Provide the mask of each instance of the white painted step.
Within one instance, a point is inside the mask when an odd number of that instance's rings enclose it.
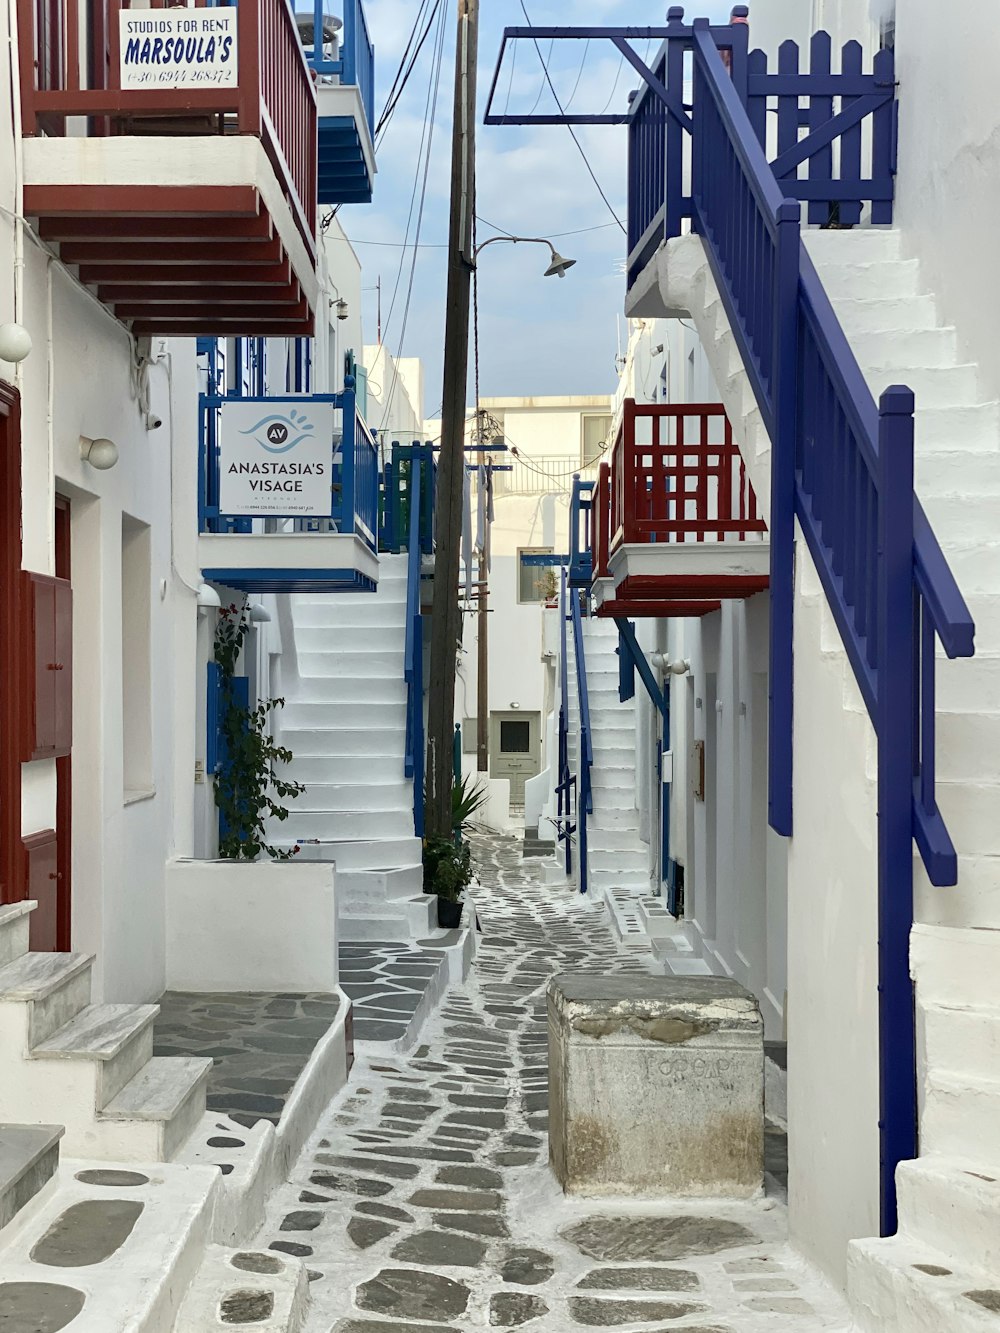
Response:
[[[138,1145],[147,1140],[156,1144],[156,1151],[141,1152],[137,1145],[128,1155],[127,1160],[170,1160],[183,1145],[205,1112],[205,1089],[213,1064],[212,1058],[184,1057],[153,1057],[99,1113],[99,1121],[117,1122],[117,1128],[127,1132],[131,1143]]]
[[[308,682],[324,677],[377,679],[402,680],[404,660],[405,644],[400,644],[398,648],[368,652],[363,651],[349,651],[343,646],[327,651],[319,649],[299,651],[297,660],[302,686],[308,689]]]
[[[947,929],[918,924],[912,929],[910,947],[911,969],[916,980],[918,996],[923,1003],[1000,1007],[1000,931]]]
[[[983,1077],[1000,1082],[1000,1009],[942,1005],[922,1001],[918,996],[917,1008],[919,1041],[923,1064],[946,1076],[959,1078],[965,1070],[973,1069]]]
[[[288,697],[305,701],[335,704],[343,708],[354,709],[365,709],[371,704],[397,704],[406,702],[407,686],[402,674],[382,677],[353,676],[345,674],[313,677],[307,680],[301,677],[294,695]]]
[[[917,451],[927,448],[944,450],[987,451],[1000,449],[1000,404],[994,401],[983,403],[977,402],[945,408],[930,406],[918,401],[915,412],[915,441]]]
[[[279,722],[282,730],[317,729],[340,729],[340,724],[348,724],[353,728],[363,727],[369,733],[384,731],[397,731],[405,728],[406,714],[405,702],[380,703],[373,702],[365,704],[362,708],[300,699],[287,704],[280,712]],[[377,752],[377,742],[372,742],[370,748]]]
[[[939,368],[956,365],[958,351],[957,334],[954,327],[939,327],[902,329],[889,332],[853,332],[850,337],[852,349],[861,365],[876,365],[889,369],[894,367],[903,368],[918,366]]]
[[[864,227],[849,229],[827,229],[805,226],[802,230],[802,238],[808,252],[816,264],[863,261],[869,263],[900,260],[902,252],[902,233],[898,228]]]
[[[873,298],[851,299],[839,298],[832,301],[835,313],[849,339],[859,334],[892,331],[909,331],[935,328],[937,321],[936,303],[931,295],[923,295],[887,299]]]
[[[978,366],[971,364],[953,365],[942,367],[930,367],[912,363],[908,366],[898,365],[891,363],[862,364],[864,376],[877,402],[880,395],[889,385],[906,384],[924,405],[945,407],[960,406],[981,401],[978,383]]]
[[[402,780],[396,782],[337,784],[312,781],[295,800],[293,808],[296,813],[311,811],[390,812],[394,813],[405,812],[412,815],[413,797],[412,783]]]
[[[279,824],[284,838],[293,840],[304,838],[358,840],[389,840],[408,837],[413,831],[412,809],[384,811],[371,810],[357,811],[299,810],[292,808],[287,818]]]
[[[309,1283],[306,1267],[300,1259],[270,1250],[232,1250],[212,1245],[207,1251],[181,1306],[174,1329],[176,1333],[222,1333],[226,1330],[253,1329],[263,1333],[298,1333],[303,1327],[309,1303]],[[254,1315],[251,1321],[237,1321],[233,1311],[248,1310]]]
[[[403,728],[383,728],[377,740],[377,749],[370,729],[356,726],[289,725],[285,722],[281,728],[282,740],[297,758],[307,757],[320,758],[332,755],[339,757],[365,759],[375,751],[378,758],[397,756],[401,762],[405,751],[405,736]]]
[[[402,751],[398,754],[372,755],[359,762],[358,755],[296,755],[290,764],[280,766],[280,775],[302,782],[308,786],[313,783],[350,784],[357,790],[405,781]],[[412,789],[408,782],[408,790]]]
[[[302,844],[299,854],[303,860],[335,861],[338,870],[392,870],[420,863],[422,858],[422,842],[412,835],[374,840],[331,840]],[[284,838],[277,846],[295,846],[295,839]]]
[[[392,626],[366,627],[362,630],[341,630],[334,626],[320,627],[297,627],[295,633],[296,646],[302,653],[330,651],[345,654],[364,655],[369,652],[397,652],[402,654],[405,648],[405,637],[402,627]]]
[[[159,1005],[100,1004],[88,1006],[44,1041],[34,1046],[30,1053],[32,1060],[44,1059],[93,1062],[96,1076],[96,1109],[106,1106],[152,1057],[154,1021],[159,1012]]]
[[[968,1293],[993,1289],[995,1277],[969,1267],[956,1265],[950,1256],[903,1234],[889,1239],[852,1241],[848,1253],[848,1291],[858,1333],[986,1333],[997,1328],[997,1316],[969,1298]]]
[[[36,905],[32,899],[21,902],[0,906],[0,968],[27,953],[30,927],[30,913]]]
[[[24,1211],[0,1235],[0,1271],[4,1282],[58,1283],[83,1294],[83,1308],[67,1326],[74,1333],[163,1333],[183,1326],[176,1321],[184,1298],[208,1245],[215,1202],[221,1177],[215,1166],[173,1166],[161,1163],[128,1166],[144,1182],[116,1188],[80,1181],[79,1174],[108,1166],[105,1161],[63,1158],[55,1187],[33,1208]],[[141,1206],[132,1229],[117,1250],[103,1262],[60,1268],[33,1262],[30,1256],[40,1240],[70,1209],[111,1199]]]
[[[873,292],[879,292],[888,299],[921,295],[919,288],[919,265],[917,260],[898,260],[889,262],[866,262],[824,263],[818,266],[822,283],[831,301],[844,298],[857,299],[871,298]]]
[[[963,1264],[995,1274],[1000,1272],[1000,1181],[981,1172],[972,1161],[930,1155],[902,1163],[897,1169],[897,1194],[902,1229],[913,1239],[950,1254],[961,1256]]]
[[[336,882],[338,894],[343,893],[346,898],[363,898],[371,902],[388,902],[412,897],[422,891],[423,877],[423,867],[419,862],[389,870],[350,870],[338,868]]]

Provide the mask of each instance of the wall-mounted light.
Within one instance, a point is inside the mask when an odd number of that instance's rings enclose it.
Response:
[[[204,582],[199,585],[197,592],[197,605],[199,610],[220,609],[222,604],[218,591],[209,584]]]
[[[80,457],[96,470],[109,470],[115,466],[119,458],[119,451],[117,446],[112,440],[102,437],[92,439],[80,436]]]
[[[509,704],[510,710],[519,710],[521,706],[519,702],[513,701]]]
[[[17,364],[26,358],[32,349],[32,340],[30,334],[22,325],[15,323],[0,324],[0,360],[13,364]]]
[[[341,321],[346,320],[349,314],[349,306],[347,301],[342,296],[335,300],[330,299],[330,305],[335,311],[337,319]]]
[[[651,654],[651,661],[654,667],[664,674],[670,674],[681,676],[687,673],[690,669],[690,662],[686,659],[671,662],[663,653],[656,651]]]
[[[249,609],[249,618],[252,623],[269,623],[272,619],[271,614],[267,608],[260,604],[252,604]]]

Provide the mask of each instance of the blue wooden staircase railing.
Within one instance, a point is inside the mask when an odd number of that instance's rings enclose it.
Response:
[[[421,568],[424,545],[424,528],[428,528],[428,545],[430,545],[429,524],[425,501],[428,496],[433,497],[433,461],[428,447],[426,454],[421,446],[415,446],[408,459],[408,502],[407,583],[404,662],[404,677],[406,685],[406,708],[404,773],[413,783],[414,836],[424,837],[424,793],[425,737],[423,695],[423,627],[420,592]],[[394,468],[402,462],[394,447]],[[399,486],[397,481],[393,487],[395,498],[399,499]]]
[[[569,595],[567,570],[562,568],[559,609],[560,625],[560,680],[558,728],[558,780],[555,788],[557,800],[557,842],[564,844],[564,863],[567,876],[572,873],[572,840],[576,829],[574,818],[577,790],[576,777],[571,771],[569,760],[569,687],[567,626],[569,619],[567,599]]]
[[[593,813],[592,778],[593,746],[589,707],[589,695],[582,627],[581,597],[576,588],[569,591],[577,684],[579,724],[577,755],[577,831],[579,891],[586,894],[589,886],[588,816]]]
[[[878,738],[879,990],[881,1081],[882,1234],[896,1231],[894,1172],[899,1161],[916,1155],[915,1032],[908,954],[913,912],[913,839],[934,885],[955,884],[958,858],[936,804],[934,788],[934,679],[936,639],[951,658],[973,654],[973,621],[913,489],[913,394],[903,386],[889,388],[877,408],[800,236],[799,203],[784,198],[705,21],[694,24],[693,214],[771,441],[771,613],[770,818],[776,830],[789,835],[792,825],[792,637],[794,522],[799,521]]]

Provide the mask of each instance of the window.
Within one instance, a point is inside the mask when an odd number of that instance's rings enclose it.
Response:
[[[612,416],[608,414],[587,414],[582,416],[581,467],[585,468],[596,464],[601,458],[609,441],[612,428]]]
[[[500,749],[503,754],[528,754],[530,750],[530,723],[528,719],[508,720],[500,720]]]
[[[121,578],[123,783],[126,801],[151,793],[153,786],[151,718],[151,650],[150,639],[151,569],[150,528],[124,513],[122,519]]]
[[[553,554],[553,547],[535,547],[518,549],[518,603],[541,603],[554,594],[557,584],[554,567],[550,565],[530,563],[525,560],[525,556],[548,556]]]

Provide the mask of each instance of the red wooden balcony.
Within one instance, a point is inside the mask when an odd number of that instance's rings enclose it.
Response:
[[[43,239],[58,246],[60,257],[136,335],[306,334],[311,332],[316,298],[315,246],[317,135],[315,91],[288,0],[241,0],[237,7],[131,8],[120,0],[18,0],[22,132],[24,137],[24,206]]]
[[[769,551],[765,526],[723,406],[699,404],[639,404],[627,399],[610,462],[600,466],[594,510],[594,592],[599,616],[700,616],[719,608],[722,600],[749,596],[768,587]]]

